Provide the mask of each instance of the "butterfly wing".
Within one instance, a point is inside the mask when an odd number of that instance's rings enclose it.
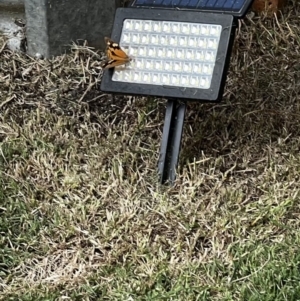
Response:
[[[102,61],[101,65],[100,65],[102,69],[107,69],[122,65],[126,64],[129,61],[117,60],[106,60]]]
[[[107,46],[106,50],[107,54],[107,57],[112,60],[125,60],[129,61],[130,59],[126,53],[120,48],[119,44],[106,37],[105,40]]]
[[[107,46],[106,49],[106,54],[108,58],[108,60],[106,60],[101,63],[101,67],[104,69],[107,69],[122,65],[128,63],[132,59],[120,48],[119,44],[106,37],[105,36],[105,41]]]

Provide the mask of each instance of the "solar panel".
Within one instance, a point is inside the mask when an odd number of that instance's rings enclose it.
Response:
[[[245,15],[253,1],[254,0],[134,0],[131,5],[131,7],[166,8],[170,9],[171,8],[176,9],[193,10],[213,12],[217,13],[218,12],[226,13],[231,14],[237,17],[242,17]]]

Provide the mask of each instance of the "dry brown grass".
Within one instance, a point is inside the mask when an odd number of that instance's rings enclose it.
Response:
[[[276,19],[250,16],[240,23],[235,43],[224,99],[220,104],[189,103],[187,111],[178,177],[174,187],[162,187],[158,184],[157,163],[164,114],[165,100],[105,95],[98,89],[101,78],[100,55],[87,47],[74,46],[72,53],[50,60],[36,60],[21,54],[12,53],[0,44],[0,162],[1,166],[0,185],[0,296],[5,300],[126,300],[297,300],[300,291],[299,254],[299,215],[300,129],[299,125],[300,63],[300,4],[296,1],[291,1],[284,14]]]

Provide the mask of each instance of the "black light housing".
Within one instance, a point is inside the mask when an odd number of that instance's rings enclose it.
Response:
[[[203,64],[202,69],[206,66],[213,66],[212,74],[209,87],[201,88],[185,86],[184,84],[176,86],[161,83],[157,84],[149,83],[142,83],[135,80],[113,80],[113,75],[116,70],[120,70],[120,72],[130,72],[130,69],[140,69],[135,66],[131,67],[130,64],[126,67],[122,67],[108,70],[104,72],[101,85],[101,91],[134,95],[150,95],[168,98],[175,98],[205,101],[220,101],[222,96],[233,42],[235,29],[233,16],[189,11],[168,10],[150,9],[121,8],[116,11],[115,21],[111,38],[116,41],[120,41],[120,46],[130,54],[130,47],[135,47],[134,42],[127,45],[122,41],[121,37],[125,20],[141,20],[141,22],[154,21],[158,21],[165,22],[169,21],[185,23],[211,25],[216,25],[220,26],[221,30],[214,61],[206,64],[204,55],[211,50],[203,49]],[[169,74],[175,73],[179,76],[184,76],[180,74],[188,74],[183,71],[170,71]],[[174,33],[160,33],[171,38],[177,35]],[[155,47],[169,49],[173,47],[169,45]],[[147,44],[139,43],[139,47],[152,47]],[[166,70],[157,70],[158,74],[162,74]],[[168,60],[175,63],[177,57]],[[191,71],[187,76],[193,76],[193,70],[189,70]],[[133,63],[139,56],[137,55],[133,57]],[[186,45],[181,48],[188,52]],[[153,60],[156,61],[161,57],[154,57]],[[209,39],[203,35],[203,39]],[[193,47],[198,50],[201,55],[199,48]],[[159,32],[154,34],[159,36]],[[149,72],[146,68],[144,72]],[[144,54],[144,59],[147,59]],[[183,36],[188,37],[188,35]]]

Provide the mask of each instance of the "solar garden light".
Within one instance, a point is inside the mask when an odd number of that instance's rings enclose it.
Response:
[[[161,184],[168,180],[173,183],[176,175],[175,170],[178,162],[184,118],[187,100],[206,102],[220,102],[223,93],[234,37],[237,19],[243,17],[253,0],[134,0],[129,8],[119,8],[116,12],[112,35],[112,40],[117,41],[122,48],[132,59],[128,64],[105,70],[102,77],[101,90],[114,93],[163,97],[168,99],[159,160],[158,164]]]

